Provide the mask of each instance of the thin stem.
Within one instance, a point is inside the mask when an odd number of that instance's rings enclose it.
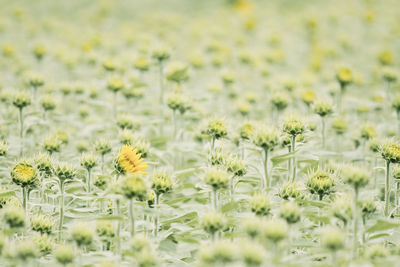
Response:
[[[25,214],[27,220],[28,218],[29,213],[28,208],[28,191],[26,187],[24,187],[22,188],[23,200],[23,207],[25,211]]]
[[[121,242],[120,237],[121,227],[121,223],[119,219],[117,222],[116,239],[116,246],[117,254],[120,254]],[[116,199],[116,215],[119,216],[121,215],[120,208],[120,200],[118,199]]]
[[[104,154],[101,154],[101,169],[103,175],[104,173]]]
[[[164,97],[164,85],[163,68],[163,62],[161,61],[159,61],[159,77],[160,93],[160,105],[164,104],[163,103]]]
[[[215,144],[215,140],[217,139],[213,136],[212,138],[211,136],[210,151],[210,155],[214,152]]]
[[[294,182],[296,177],[296,167],[295,150],[296,136],[294,135],[292,135],[291,146],[292,146],[291,149],[292,154],[293,152],[292,161],[292,182]]]
[[[154,222],[154,236],[156,237],[158,236],[159,222],[159,211],[160,195],[158,194],[156,194],[155,199],[155,212],[156,214]]]
[[[399,200],[400,196],[400,183],[399,180],[396,184],[396,207],[395,212],[396,210],[395,214],[398,215],[399,215],[399,208],[400,198]]]
[[[23,132],[24,134],[24,126],[23,109],[21,108],[19,108],[19,116],[20,130],[19,134],[20,138],[20,155],[22,158],[23,154],[24,137]]]
[[[354,190],[354,199],[353,208],[354,212],[353,239],[353,259],[356,258],[357,254],[358,242],[358,202],[357,204],[358,200],[359,191],[357,187],[355,187]]]
[[[214,210],[217,211],[217,192],[214,188],[212,191],[212,205]]]
[[[325,118],[323,117],[321,117],[322,123],[322,146],[324,150],[326,146],[326,127]]]
[[[117,115],[117,93],[116,90],[113,94],[113,113],[115,119]]]
[[[290,180],[291,174],[290,176],[292,169],[292,159],[290,158],[288,162],[288,181]],[[291,146],[288,146],[288,153],[291,153]]]
[[[268,163],[269,157],[268,159],[269,153],[268,149],[264,149],[264,179],[264,188],[267,189],[270,187],[270,183],[268,167]]]
[[[89,169],[86,171],[88,172],[87,181],[87,192],[90,193],[91,191],[91,170]]]
[[[336,251],[332,251],[332,267],[337,267],[338,265],[337,260],[337,256]]]
[[[132,238],[135,234],[135,222],[134,205],[134,200],[133,198],[128,201],[130,201],[129,204],[129,215],[131,222],[131,236]]]
[[[60,199],[60,204],[59,221],[59,225],[58,240],[61,241],[61,237],[63,224],[64,210],[64,184],[61,180],[60,182],[60,194],[61,192]]]
[[[176,139],[177,129],[176,114],[176,110],[173,110],[172,118],[173,122],[173,137],[174,141]]]
[[[388,216],[389,212],[389,203],[390,201],[389,196],[390,176],[390,161],[387,160],[386,163],[385,177],[386,175],[385,183],[385,202],[384,215],[387,216]]]

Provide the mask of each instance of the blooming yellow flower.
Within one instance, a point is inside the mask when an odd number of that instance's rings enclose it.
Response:
[[[147,162],[143,162],[143,159],[141,158],[141,154],[137,152],[137,150],[133,148],[134,147],[128,145],[124,145],[121,149],[118,159],[118,161],[119,165],[123,168],[125,172],[130,173],[144,173],[144,172],[147,168],[148,167]]]

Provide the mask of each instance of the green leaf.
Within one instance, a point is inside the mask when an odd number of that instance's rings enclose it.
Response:
[[[383,231],[395,228],[400,226],[400,222],[397,222],[388,220],[384,220],[380,219],[372,226],[365,230],[365,233],[372,233],[376,232]]]

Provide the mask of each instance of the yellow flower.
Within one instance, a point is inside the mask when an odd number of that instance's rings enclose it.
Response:
[[[137,152],[137,150],[133,148],[134,147],[128,145],[124,145],[121,150],[119,155],[118,160],[119,165],[123,168],[125,172],[130,173],[146,173],[144,172],[147,168],[147,162],[143,162],[143,159],[141,158],[141,154]]]

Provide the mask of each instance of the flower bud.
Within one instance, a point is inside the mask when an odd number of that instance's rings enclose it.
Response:
[[[278,92],[276,92],[273,96],[271,100],[272,105],[279,111],[281,111],[285,109],[288,105],[288,99],[289,97],[285,94]]]
[[[59,179],[63,184],[65,181],[74,179],[76,175],[76,169],[69,165],[64,163],[59,163],[56,167],[54,171],[54,173]]]
[[[24,160],[15,164],[11,172],[12,181],[18,185],[22,187],[24,187],[32,185],[36,182],[37,176],[37,171],[35,167],[29,162],[28,162]]]
[[[167,193],[171,191],[173,186],[173,180],[172,175],[168,173],[163,171],[160,171],[153,174],[151,179],[152,181],[152,186],[151,186],[154,191],[156,195],[159,195]]]
[[[43,44],[36,44],[33,49],[33,53],[36,58],[36,59],[40,61],[45,55],[46,54],[46,50]]]
[[[137,175],[130,175],[121,180],[120,184],[122,192],[122,193],[126,198],[130,199],[135,198],[141,201],[144,200],[147,194],[148,190],[148,188],[145,182],[141,176]]]
[[[301,120],[297,118],[293,117],[286,119],[283,124],[283,131],[288,134],[292,136],[296,136],[300,134],[304,133],[305,129],[305,123]]]
[[[43,234],[36,234],[33,239],[33,242],[38,245],[37,246],[39,251],[42,256],[45,256],[51,253],[53,249],[53,241],[51,237],[50,238],[47,234],[41,235]]]
[[[59,263],[64,266],[73,262],[75,257],[75,253],[73,247],[69,245],[61,245],[55,250],[54,255],[54,256],[58,263]]]
[[[209,264],[209,266],[216,266],[228,264],[232,262],[236,259],[236,248],[233,243],[230,242],[225,240],[223,240],[216,243],[211,246],[206,246],[201,248],[199,252],[200,260],[201,262],[205,264]]]
[[[387,258],[389,254],[388,250],[382,245],[380,244],[374,244],[368,247],[367,246],[365,253],[369,259],[374,260]]]
[[[184,96],[180,94],[175,93],[168,96],[167,100],[167,104],[170,109],[174,111],[179,111],[180,113],[181,114],[185,114],[184,113],[192,108],[189,98]]]
[[[162,46],[158,46],[153,50],[152,55],[153,58],[160,62],[165,61],[170,58],[170,53],[168,49],[166,47]]]
[[[240,159],[236,157],[230,157],[226,163],[227,169],[227,171],[235,176],[241,177],[245,175],[247,171],[246,167],[243,161]]]
[[[344,248],[345,244],[345,236],[343,232],[340,229],[332,227],[326,227],[323,231],[321,235],[321,242],[322,246],[329,250],[334,251]]]
[[[289,201],[282,205],[280,209],[279,216],[283,219],[289,224],[293,224],[298,222],[299,220],[300,222],[301,214],[300,209],[298,205],[294,202],[293,201]]]
[[[52,230],[54,223],[51,217],[44,215],[33,215],[31,218],[31,226],[32,230],[38,232],[42,234],[49,234],[53,231]]]
[[[150,67],[150,63],[148,59],[145,57],[138,57],[134,62],[134,68],[140,71],[148,71]]]
[[[350,69],[343,67],[338,70],[336,74],[336,78],[341,86],[343,88],[348,85],[352,83],[353,81],[353,77]]]
[[[21,207],[12,205],[7,205],[7,206],[3,208],[3,219],[6,224],[11,228],[13,229],[17,228],[21,228],[25,226],[25,211]]]
[[[114,93],[118,93],[116,92],[123,90],[124,86],[125,86],[123,81],[118,77],[111,77],[107,82],[107,89],[112,92]]]
[[[316,97],[315,93],[313,92],[315,91],[307,90],[305,91],[304,91],[301,97],[302,101],[308,106],[310,106],[314,101]]]
[[[331,208],[332,215],[340,220],[346,225],[352,220],[353,216],[353,207],[352,205],[353,201],[350,195],[344,194],[346,195],[338,195],[336,196]]]
[[[23,241],[18,241],[15,245],[15,257],[24,262],[29,261],[27,260],[31,259],[35,258],[39,256],[39,252],[37,247],[35,243],[31,240],[21,240]]]
[[[209,120],[206,127],[202,133],[207,135],[213,138],[218,139],[225,137],[227,134],[227,129],[223,121],[219,119],[215,118],[210,120]]]
[[[368,140],[369,140],[377,136],[376,130],[375,129],[372,125],[366,124],[364,124],[361,129],[361,138]]]
[[[4,141],[0,141],[0,157],[3,156],[5,156],[7,153],[7,148],[8,150],[7,143]]]
[[[43,96],[42,96],[40,101],[42,108],[46,111],[50,111],[55,109],[56,105],[56,104],[53,97],[50,95],[45,95]]]
[[[71,236],[78,246],[79,247],[85,246],[89,246],[93,241],[94,235],[92,228],[85,224],[81,223],[74,224],[71,230]]]
[[[224,171],[214,167],[210,168],[206,171],[204,179],[205,183],[212,187],[214,191],[215,190],[224,189],[228,188],[229,184],[229,178],[228,173]]]
[[[118,115],[117,119],[117,123],[118,127],[122,129],[122,130],[127,129],[132,129],[134,126],[134,121],[132,117],[128,115],[124,114],[120,114],[122,115]]]
[[[217,149],[211,153],[210,160],[209,160],[212,166],[225,166],[226,162],[228,159],[229,155],[228,155],[220,149]]]
[[[267,239],[274,243],[277,243],[282,240],[287,236],[288,232],[288,227],[286,222],[282,220],[278,219],[269,219],[262,224],[262,228],[263,236]]]
[[[105,190],[112,179],[110,176],[106,175],[96,175],[94,178],[94,185],[98,188],[102,190]]]
[[[336,133],[336,134],[340,135],[344,134],[347,130],[348,126],[348,124],[346,120],[340,117],[338,117],[333,120],[331,125],[333,129]]]
[[[56,152],[60,152],[62,142],[55,136],[51,136],[44,139],[43,144],[43,149],[49,153],[50,154],[52,154]]]
[[[241,248],[240,250],[243,261],[245,265],[250,267],[261,266],[265,259],[264,258],[264,254],[265,256],[266,252],[263,247],[256,243],[248,242],[246,242]]]
[[[136,234],[130,241],[130,247],[134,253],[139,253],[144,250],[149,250],[151,249],[151,245],[149,239],[145,236],[141,234]]]
[[[179,83],[186,81],[189,79],[188,68],[185,64],[178,62],[173,62],[167,66],[166,72],[166,76],[167,80],[174,82]]]
[[[249,122],[245,122],[247,123],[242,124],[240,128],[239,127],[240,137],[244,140],[249,140],[253,134],[254,130],[254,125],[251,123]]]
[[[319,100],[315,102],[313,107],[313,111],[317,114],[322,117],[324,117],[333,113],[333,108],[331,104],[326,101],[322,100]]]
[[[400,163],[400,144],[396,143],[395,143],[392,141],[386,141],[380,148],[380,152],[383,158],[384,159],[392,163]]]
[[[97,165],[97,162],[95,156],[92,154],[84,153],[86,154],[82,154],[80,161],[80,165],[84,168],[89,171]]]
[[[256,217],[254,218],[249,218],[245,219],[242,223],[242,228],[245,233],[251,238],[253,239],[260,235],[262,231],[262,227],[261,227],[263,220],[262,222],[261,217]]]
[[[202,228],[208,233],[212,235],[213,235],[217,232],[223,230],[226,226],[226,220],[223,214],[222,214],[215,212],[209,212],[204,214],[201,223]]]
[[[322,200],[323,196],[326,195],[330,194],[331,191],[334,185],[334,180],[329,172],[322,170],[318,170],[311,173],[308,175],[307,184],[306,184],[311,193],[319,195],[320,200]]]
[[[253,133],[252,140],[253,144],[265,150],[267,150],[272,151],[278,144],[278,135],[275,131],[274,129],[261,125],[259,125],[259,126],[255,128],[254,135]]]
[[[268,215],[271,209],[271,204],[269,199],[267,195],[261,193],[257,193],[255,194],[254,194],[250,201],[250,208],[252,212],[259,216],[264,216]]]
[[[300,185],[296,183],[294,183],[286,182],[281,188],[278,193],[281,198],[286,200],[293,199],[297,199],[300,197],[301,197],[302,192],[300,188]]]
[[[21,109],[31,104],[31,100],[29,94],[22,92],[18,93],[16,93],[13,97],[12,104],[16,107],[20,109]]]
[[[101,155],[103,155],[107,154],[111,152],[111,145],[109,141],[105,139],[100,139],[96,141],[95,146],[95,151]]]
[[[355,166],[350,165],[346,165],[341,171],[342,177],[344,182],[351,185],[355,188],[358,189],[367,185],[369,181],[370,176],[368,172],[363,168]]]

